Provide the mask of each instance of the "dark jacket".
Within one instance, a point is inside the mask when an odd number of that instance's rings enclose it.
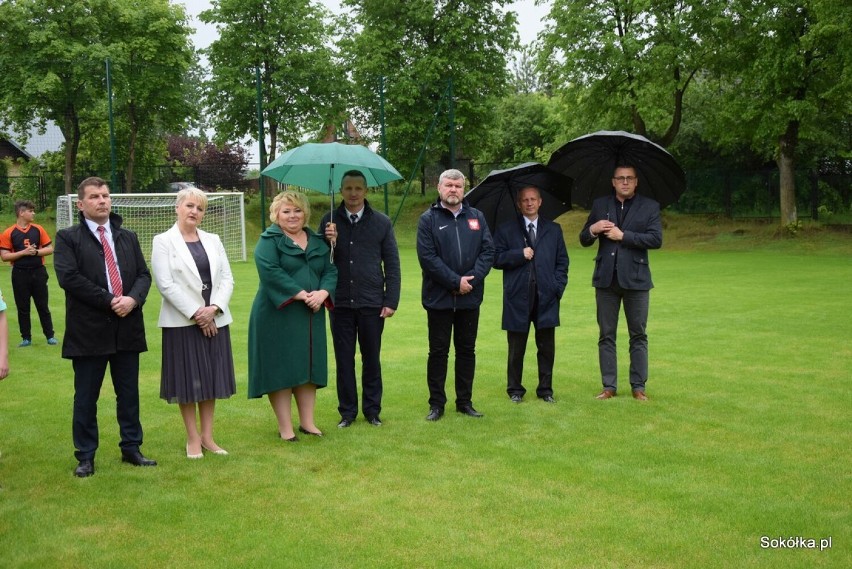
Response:
[[[593,286],[597,288],[606,288],[611,285],[616,265],[618,282],[622,288],[633,290],[650,290],[653,286],[648,257],[648,249],[659,249],[662,245],[662,228],[659,203],[649,198],[636,193],[620,227],[624,234],[623,240],[619,242],[613,241],[604,236],[592,237],[589,229],[592,224],[602,219],[617,220],[616,201],[613,195],[599,198],[594,201],[586,223],[580,233],[579,238],[582,245],[587,247],[599,240],[599,246],[593,277]]]
[[[422,305],[428,309],[474,309],[479,307],[483,299],[485,278],[491,269],[494,257],[493,241],[483,214],[464,202],[458,216],[443,207],[438,199],[419,219],[417,235],[417,253],[423,276],[422,291]],[[473,289],[470,293],[462,295],[458,294],[462,276],[475,276],[471,283]]]
[[[536,328],[552,328],[560,325],[559,302],[567,285],[569,260],[561,226],[556,223],[539,217],[533,260],[525,259],[523,251],[527,244],[527,234],[522,216],[517,221],[504,223],[498,227],[494,237],[495,253],[495,268],[503,270],[503,305],[502,326],[504,330],[521,332],[529,330],[530,318],[530,282],[533,269],[535,273],[538,307]]]
[[[103,249],[100,242],[91,232],[80,213],[80,223],[57,233],[55,241],[54,267],[59,285],[64,289],[66,298],[66,330],[62,345],[62,358],[109,355],[120,351],[143,352],[147,349],[142,309],[151,285],[151,277],[135,232],[121,228],[122,218],[116,214],[110,214],[111,229],[125,296],[133,297],[138,306],[123,319],[114,313],[110,305],[113,297],[108,288]]]
[[[375,211],[366,200],[361,218],[355,226],[351,223],[348,212],[342,203],[334,213],[333,219],[337,227],[338,236],[334,252],[334,262],[338,270],[338,280],[334,304],[338,308],[377,308],[386,307],[396,310],[399,303],[401,282],[400,259],[391,220],[383,213]],[[323,236],[325,226],[331,219],[331,214],[325,214],[320,223],[318,232]]]

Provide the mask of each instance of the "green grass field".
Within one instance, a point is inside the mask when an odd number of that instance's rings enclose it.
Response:
[[[656,289],[651,293],[649,403],[638,403],[627,393],[604,403],[593,398],[600,388],[591,275],[594,249],[580,249],[576,239],[583,213],[571,212],[562,219],[572,263],[557,336],[554,406],[529,398],[516,406],[505,395],[505,335],[500,329],[501,274],[489,275],[480,327],[474,405],[486,415],[479,421],[451,412],[438,423],[427,423],[425,314],[419,303],[420,277],[412,241],[415,211],[400,218],[404,292],[398,314],[387,323],[383,354],[385,385],[383,428],[371,427],[361,420],[345,431],[338,430],[334,381],[318,394],[317,423],[328,436],[287,445],[278,440],[275,420],[267,400],[246,400],[246,339],[248,312],[258,284],[253,262],[233,264],[237,286],[232,303],[238,395],[218,404],[216,440],[232,454],[189,461],[184,456],[184,433],[178,410],[159,399],[160,334],[156,327],[160,298],[154,289],[145,308],[150,352],[142,355],[141,400],[146,453],[160,462],[157,468],[136,468],[120,463],[112,390],[106,381],[100,407],[101,444],[94,478],[74,479],[71,434],[72,370],[57,348],[46,346],[33,309],[34,347],[20,349],[8,265],[0,266],[0,285],[9,304],[12,374],[0,384],[0,562],[3,567],[430,567],[662,567],[850,567],[852,563],[849,373],[852,369],[849,314],[852,235],[811,227],[794,239],[776,237],[774,227],[752,227],[705,219],[667,216],[664,248],[650,254]],[[763,548],[761,538],[832,538],[827,550]],[[63,294],[51,277],[51,306],[60,339],[64,326]],[[534,386],[534,346],[528,351],[527,386]],[[627,374],[626,337],[619,341],[622,380]]]

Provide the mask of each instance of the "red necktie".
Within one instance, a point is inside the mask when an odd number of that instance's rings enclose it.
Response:
[[[113,295],[117,297],[122,296],[123,289],[120,274],[114,257],[113,252],[105,235],[105,226],[98,226],[100,241],[104,250],[104,254],[105,260]]]

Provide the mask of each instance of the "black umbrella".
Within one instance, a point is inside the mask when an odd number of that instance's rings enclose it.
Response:
[[[483,212],[492,234],[502,222],[517,220],[519,213],[516,203],[518,191],[528,186],[534,186],[539,189],[543,201],[538,214],[552,220],[571,209],[571,179],[539,163],[529,162],[504,170],[493,170],[475,187],[468,192],[465,197],[469,204]]]
[[[608,195],[613,191],[611,178],[618,163],[628,163],[635,166],[639,180],[637,193],[651,197],[663,207],[675,202],[686,189],[685,172],[665,149],[642,136],[621,131],[600,131],[571,140],[554,152],[547,165],[551,168],[573,178],[573,203],[588,209],[596,197]]]

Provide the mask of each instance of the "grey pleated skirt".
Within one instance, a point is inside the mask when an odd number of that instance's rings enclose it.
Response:
[[[162,361],[160,397],[170,403],[192,403],[214,399],[226,399],[236,393],[235,377],[229,326],[219,328],[218,333],[211,338],[206,338],[198,326],[188,326],[175,328],[162,328]]]

